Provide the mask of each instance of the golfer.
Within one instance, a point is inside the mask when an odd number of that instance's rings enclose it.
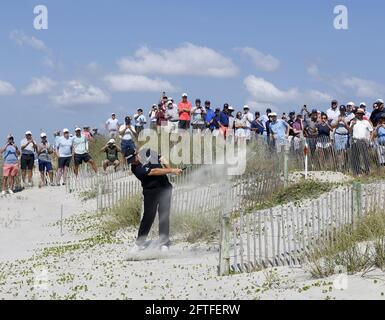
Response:
[[[172,186],[168,179],[167,175],[170,174],[180,175],[183,170],[170,168],[168,162],[162,157],[148,150],[145,157],[148,163],[144,164],[140,161],[139,155],[136,151],[131,149],[125,154],[128,164],[131,164],[131,169],[133,173],[142,183],[144,199],[144,214],[139,229],[138,236],[135,246],[130,250],[130,254],[137,253],[142,250],[146,249],[146,241],[158,210],[159,216],[159,247],[162,252],[167,252],[171,244],[169,237],[169,225],[170,213],[172,190]]]

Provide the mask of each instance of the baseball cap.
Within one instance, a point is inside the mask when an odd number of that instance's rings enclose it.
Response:
[[[351,102],[347,103],[347,106],[355,106],[355,103],[354,102]]]
[[[338,101],[334,99],[334,101],[333,99],[331,103],[334,104],[338,104]]]
[[[135,160],[136,152],[134,149],[128,149],[130,150],[126,151],[125,156],[126,159],[128,164],[132,163]]]
[[[167,104],[167,106],[172,105],[173,105],[173,102],[172,101],[168,101]]]
[[[183,93],[182,96],[183,97],[188,97],[187,93]]]
[[[69,133],[69,131],[66,127],[64,130],[63,128],[63,133]]]
[[[26,131],[25,135],[32,135],[32,132],[30,131]]]
[[[110,139],[108,142],[108,144],[115,144],[115,139]]]
[[[361,102],[360,104],[360,108],[362,106],[367,107],[366,103],[365,102]]]
[[[230,111],[235,111],[235,109],[231,106],[229,106],[228,109]]]
[[[112,116],[117,114],[115,113],[111,113]]]
[[[382,99],[377,99],[376,103],[379,104],[384,104],[384,100]]]
[[[271,117],[277,117],[277,113],[275,112],[270,113],[268,116]]]
[[[346,111],[346,106],[345,105],[341,105],[339,108],[340,111]]]
[[[247,105],[245,105],[243,109],[246,110],[250,110],[250,107]]]
[[[13,135],[11,134],[7,136],[7,139],[14,139]]]
[[[75,127],[75,133],[77,131],[81,131],[81,128],[77,127],[76,129]]]
[[[206,102],[205,100],[205,105],[211,105],[211,103],[208,99]]]
[[[225,103],[224,106],[224,108],[229,108],[229,104],[227,103]]]
[[[41,133],[40,136],[41,138],[46,137],[47,137],[47,134],[45,133]]]
[[[316,109],[312,109],[312,112],[310,113],[318,113],[318,110]]]

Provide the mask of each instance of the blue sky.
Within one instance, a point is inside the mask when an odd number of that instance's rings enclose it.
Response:
[[[268,105],[280,112],[298,109],[304,104],[326,109],[333,97],[344,103],[350,101],[371,103],[376,99],[385,96],[385,82],[382,78],[385,22],[383,16],[385,5],[383,1],[295,1],[200,1],[159,1],[89,0],[75,1],[71,0],[19,1],[4,0],[1,4],[0,19],[0,140],[11,131],[19,138],[28,129],[38,134],[41,129],[48,132],[65,127],[72,129],[77,125],[101,126],[112,111],[118,112],[120,118],[140,107],[147,109],[157,100],[163,88],[167,88],[170,95],[178,99],[182,92],[188,92],[191,98],[210,99],[215,107],[227,102],[238,108],[248,103],[253,109],[265,110]],[[37,31],[33,27],[33,8],[40,4],[47,5],[49,16],[49,29]],[[333,8],[339,4],[345,5],[349,11],[349,30],[335,30]]]

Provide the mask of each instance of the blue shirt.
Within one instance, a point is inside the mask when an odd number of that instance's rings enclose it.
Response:
[[[285,140],[287,128],[290,126],[284,121],[282,120],[277,120],[276,122],[272,122],[270,123],[270,127],[271,133],[272,133],[277,136],[280,141]]]
[[[385,128],[381,126],[382,127],[379,127],[377,132],[378,136],[378,143],[382,145],[385,145]]]
[[[17,150],[16,149],[14,146],[8,145],[4,151],[3,154],[4,163],[7,164],[17,164],[18,162]]]
[[[260,122],[256,120],[254,120],[251,124],[251,129],[256,129],[259,131],[256,133],[262,135],[264,133],[265,129],[264,125]]]
[[[206,123],[210,123],[215,117],[215,112],[211,109],[206,109],[205,119],[204,117],[204,119]],[[210,126],[210,129],[214,129],[215,128],[215,124],[213,122]]]
[[[222,111],[219,116],[219,120],[222,125],[226,127],[228,127],[229,123],[229,117],[227,113],[223,111]]]

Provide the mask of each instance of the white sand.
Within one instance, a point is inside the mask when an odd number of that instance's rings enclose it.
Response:
[[[78,217],[80,224],[87,224],[80,218],[83,213],[95,210],[95,200],[84,203],[73,195],[66,195],[64,188],[29,189],[17,196],[0,199],[0,299],[168,299],[344,299],[384,299],[385,285],[384,273],[376,270],[364,277],[360,275],[348,276],[345,290],[340,290],[332,284],[336,277],[318,280],[312,279],[307,269],[283,267],[260,272],[223,277],[217,277],[218,249],[216,245],[177,243],[167,255],[154,260],[128,261],[128,249],[135,237],[135,230],[123,232],[118,236],[118,243],[100,243],[88,248],[68,250],[63,255],[32,258],[34,253],[39,254],[41,248],[72,242],[87,238],[93,234],[76,235],[66,223],[64,230],[64,236],[60,236],[60,225],[52,225],[60,220],[60,205],[64,205],[64,218],[74,217],[75,225]]]

